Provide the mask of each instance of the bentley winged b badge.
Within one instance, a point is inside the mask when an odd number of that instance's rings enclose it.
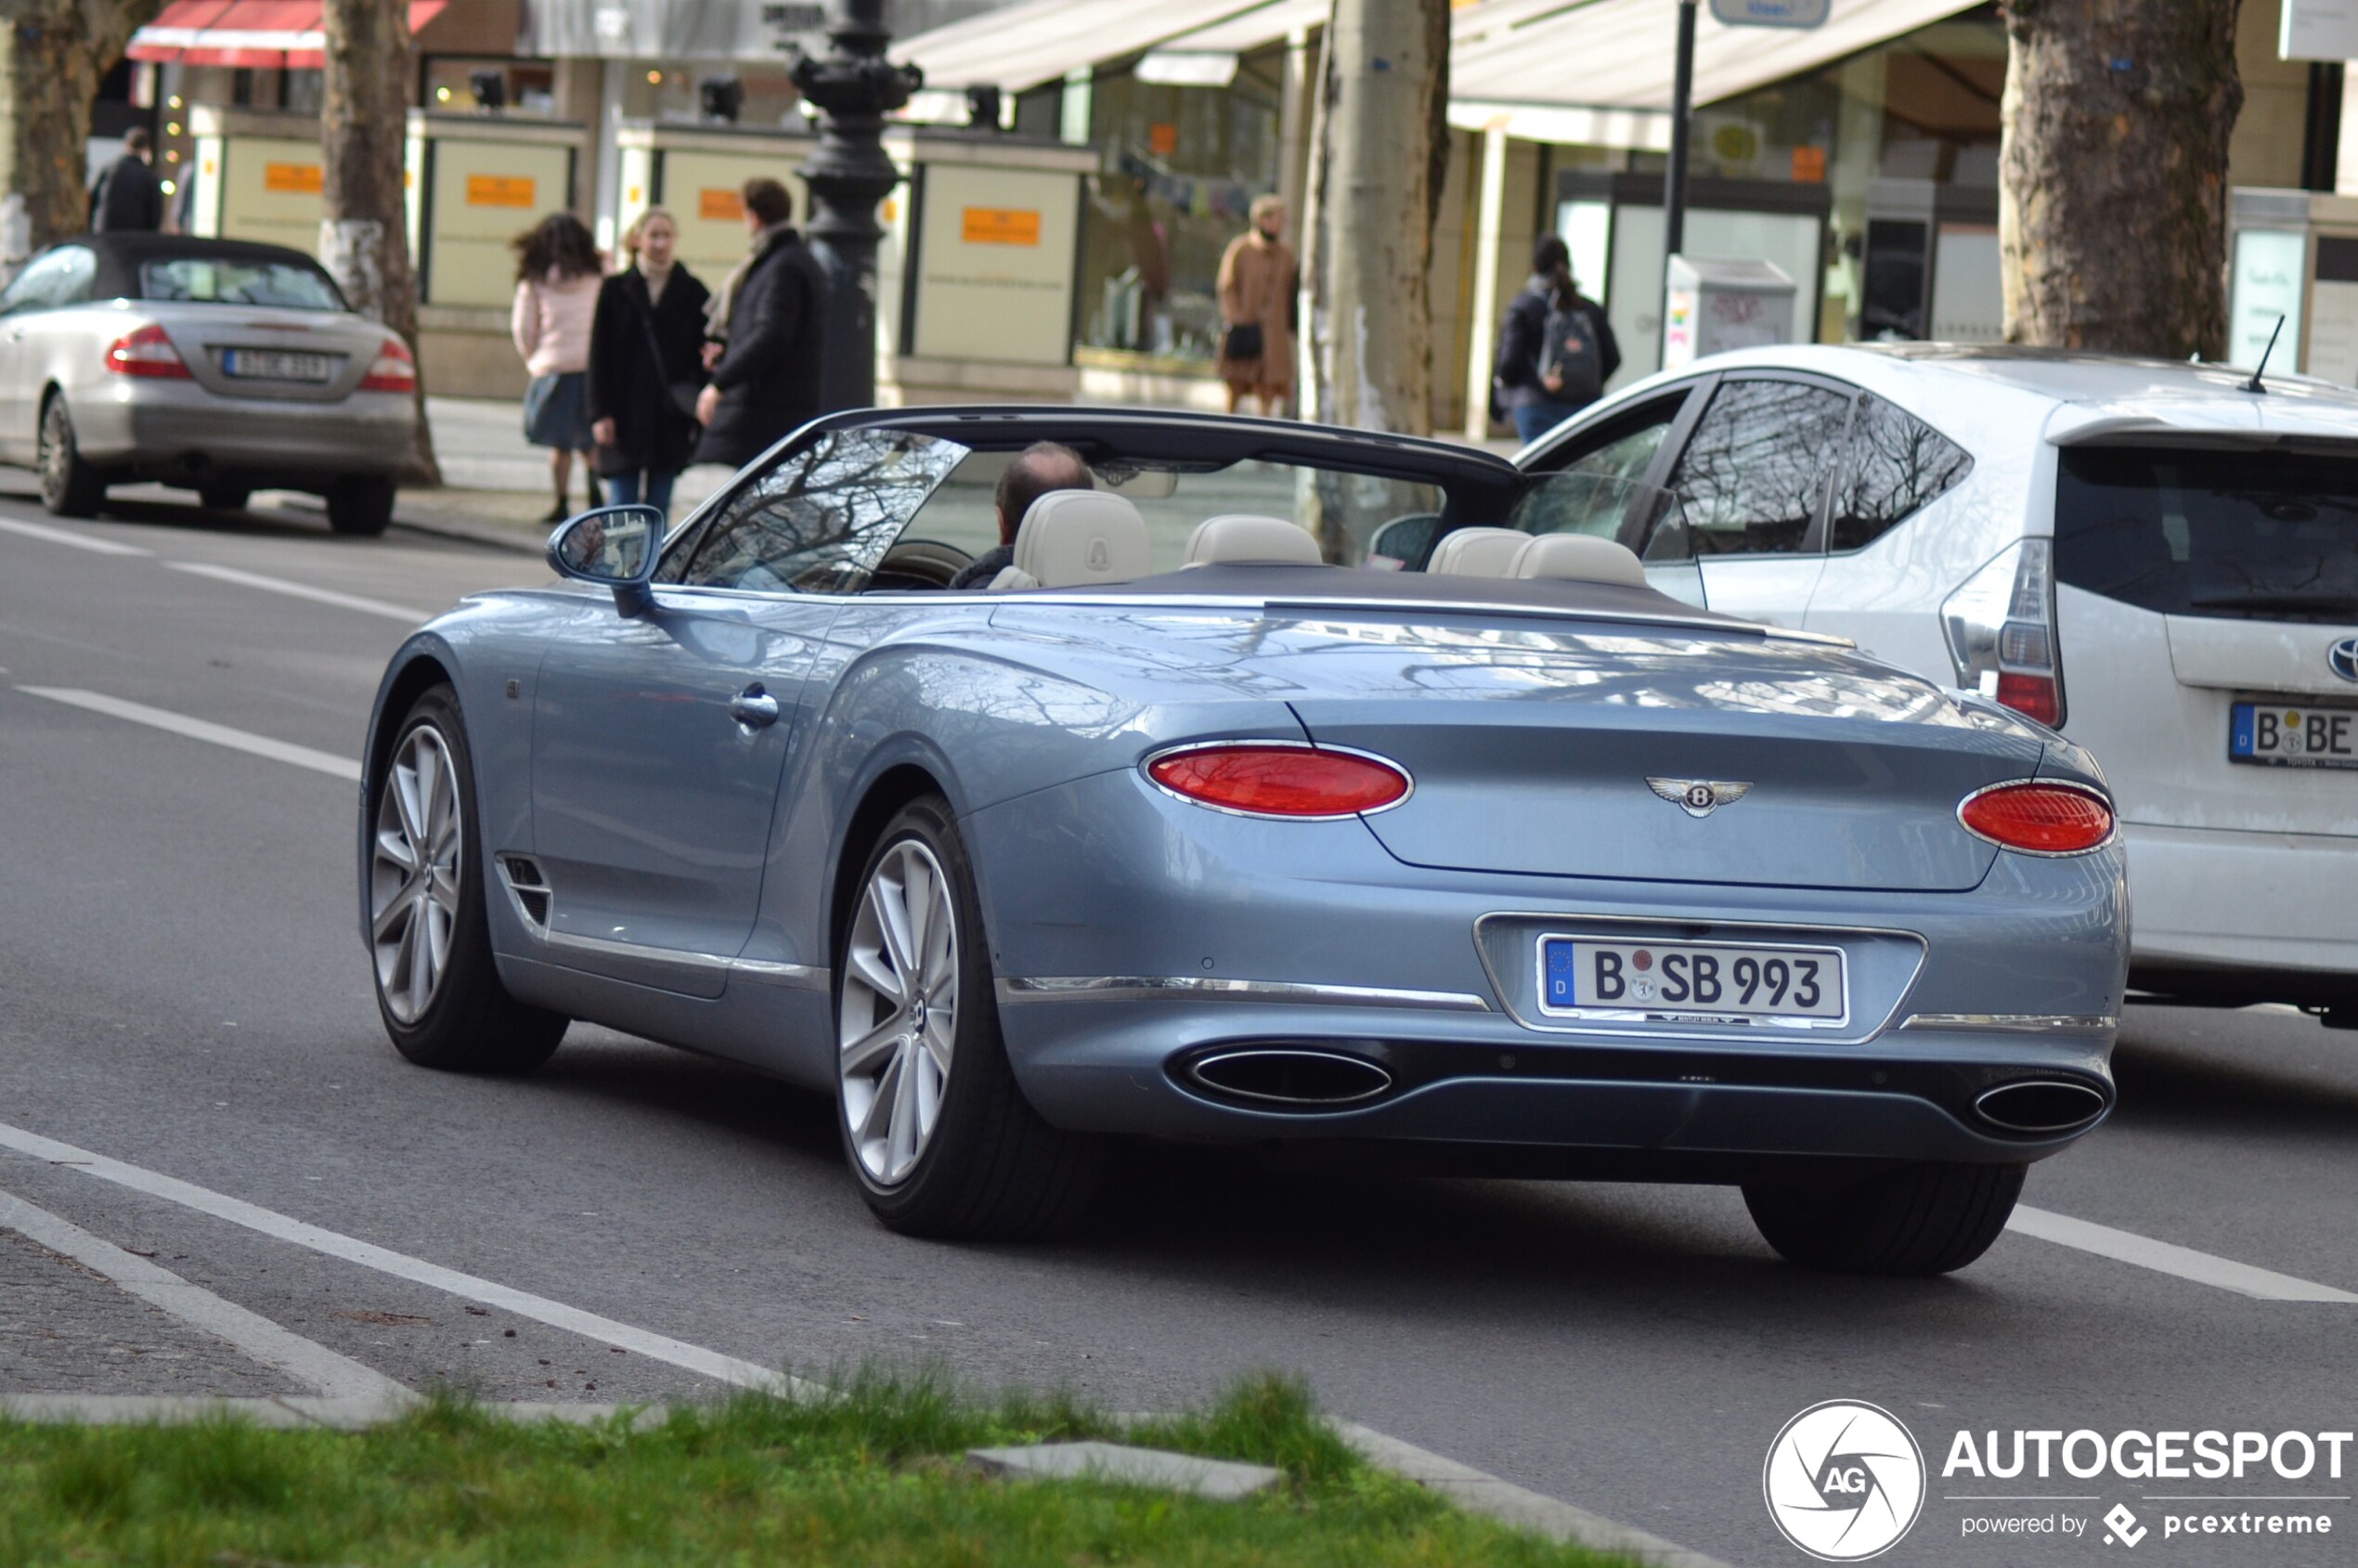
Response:
[[[1717,808],[1742,799],[1754,786],[1750,782],[1693,780],[1649,777],[1646,782],[1656,796],[1681,807],[1692,817],[1705,818]]]

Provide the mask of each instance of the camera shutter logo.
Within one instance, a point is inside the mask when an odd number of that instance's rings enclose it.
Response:
[[[1763,1473],[1764,1497],[1772,1520],[1790,1543],[1807,1555],[1826,1562],[1856,1562],[1877,1556],[1902,1539],[1919,1517],[1924,1496],[1926,1470],[1922,1452],[1905,1425],[1872,1404],[1836,1400],[1811,1406],[1790,1419],[1772,1441]]]

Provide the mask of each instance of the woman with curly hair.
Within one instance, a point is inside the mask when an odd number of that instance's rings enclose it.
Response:
[[[549,521],[563,521],[568,514],[567,496],[574,453],[582,453],[589,505],[598,504],[598,488],[590,453],[593,443],[586,384],[593,320],[602,280],[602,261],[589,229],[570,212],[554,212],[510,242],[518,261],[511,334],[532,379],[524,401],[525,435],[531,444],[549,447],[555,500]]]

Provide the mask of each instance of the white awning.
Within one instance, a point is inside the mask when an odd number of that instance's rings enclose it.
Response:
[[[1567,5],[1560,3],[1535,18],[1458,47],[1451,61],[1452,123],[1480,123],[1481,116],[1533,108],[1654,111],[1665,115],[1671,104],[1678,11],[1671,0],[1593,0]],[[1816,30],[1724,26],[1704,10],[1698,19],[1693,97],[1698,105],[1722,100],[1814,69],[1975,7],[1962,0],[1833,0],[1831,19]],[[1475,13],[1515,4],[1517,0],[1493,0]],[[1667,146],[1666,125],[1659,142],[1605,144]]]
[[[985,12],[893,45],[890,56],[923,69],[928,88],[959,89],[972,85],[996,85],[1012,94],[1060,80],[1073,71],[1138,54],[1176,36],[1263,7],[1253,0],[1033,0],[1003,9]]]

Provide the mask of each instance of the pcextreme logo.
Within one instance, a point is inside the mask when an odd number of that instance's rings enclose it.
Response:
[[[1909,1429],[1881,1407],[1857,1401],[1836,1400],[1815,1405],[1791,1419],[1771,1442],[1762,1477],[1767,1508],[1780,1531],[1796,1549],[1820,1561],[1848,1562],[1875,1557],[1900,1541],[1917,1521],[1924,1497],[1927,1467]]]

